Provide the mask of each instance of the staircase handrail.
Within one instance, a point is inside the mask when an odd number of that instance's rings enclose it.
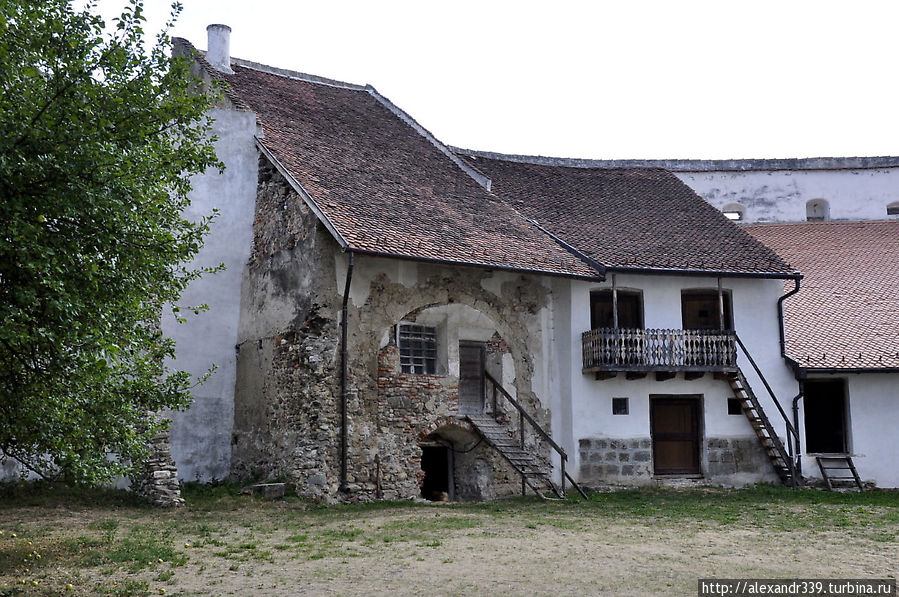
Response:
[[[756,363],[738,335],[733,333],[737,343],[747,358],[765,387],[772,399],[783,419],[788,432],[794,439],[798,440],[799,436],[797,431],[792,424],[783,408],[762,372]]]
[[[522,419],[527,421],[560,456],[562,463],[563,492],[564,494],[564,479],[567,478],[582,496],[587,500],[587,495],[565,469],[565,464],[568,459],[567,453],[552,438],[525,410],[505,389],[502,385],[485,370],[486,379],[493,384],[494,390],[498,390],[506,398],[509,403],[517,409]],[[496,412],[494,412],[494,417],[496,416]]]
[[[561,457],[567,461],[568,458],[565,452],[548,434],[500,384],[489,373],[485,372],[486,377],[504,396],[519,412],[544,439],[559,453]]]

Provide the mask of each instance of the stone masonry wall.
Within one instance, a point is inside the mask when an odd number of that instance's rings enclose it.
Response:
[[[398,322],[429,306],[462,304],[491,320],[496,331],[487,359],[512,358],[515,374],[513,387],[519,401],[540,424],[549,429],[549,414],[533,391],[532,382],[543,344],[540,310],[548,305],[551,291],[534,276],[502,274],[471,268],[416,264],[414,282],[399,284],[377,268],[396,269],[396,262],[356,255],[353,292],[348,311],[347,493],[339,492],[340,418],[340,362],[339,347],[342,274],[335,275],[340,258],[338,245],[282,177],[262,158],[260,162],[252,254],[244,273],[239,338],[231,475],[235,480],[287,480],[294,484],[299,495],[315,501],[366,501],[379,498],[411,498],[419,495],[421,449],[417,442],[443,425],[457,424],[457,382],[447,377],[396,374],[399,369],[395,346],[381,355],[382,339]],[[498,455],[482,446],[459,459],[465,468],[490,466],[497,494],[516,486]],[[529,444],[548,458],[546,447],[529,438]],[[357,298],[363,283],[364,299]]]
[[[650,483],[652,475],[652,461],[651,440],[647,437],[625,439],[585,438],[579,439],[580,472],[579,478],[584,485],[619,484],[641,485]]]
[[[580,470],[580,479],[587,487],[607,484],[644,485],[651,483],[653,478],[652,443],[649,437],[623,439],[597,438],[583,438],[579,440]],[[701,455],[703,475],[708,482],[725,485],[739,485],[762,482],[779,482],[766,454],[755,436],[732,438],[707,438],[705,442],[705,453]]]
[[[448,426],[467,432],[465,439],[476,445],[469,449],[453,439],[459,433],[455,429],[443,437],[456,453],[454,471],[457,500],[474,501],[514,493],[518,477],[498,453],[483,442],[477,443],[480,436],[463,420],[458,417],[458,387],[456,379],[438,375],[402,373],[400,365],[399,349],[392,343],[379,351],[378,386],[378,445],[380,455],[394,457],[381,459],[380,486],[388,488],[383,494],[384,498],[411,497],[419,495],[421,476],[421,450],[418,443],[434,434],[440,435],[442,428]],[[504,344],[500,339],[492,345]]]
[[[332,265],[336,246],[310,211],[285,180],[264,158],[260,160],[252,253],[244,275],[233,438],[231,477],[239,481],[286,480],[293,482],[299,495],[315,501],[333,501],[338,486],[339,424],[339,307]]]
[[[730,485],[767,481],[778,483],[779,480],[767,455],[756,435],[751,437],[723,438],[708,438],[706,442],[708,466],[706,475],[714,482]]]

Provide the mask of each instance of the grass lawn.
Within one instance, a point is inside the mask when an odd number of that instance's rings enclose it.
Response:
[[[0,491],[0,595],[474,595],[557,595],[561,594],[656,595],[696,595],[698,578],[895,578],[899,569],[899,492],[834,493],[763,486],[749,489],[632,490],[592,495],[589,501],[546,502],[522,498],[482,504],[446,504],[388,503],[317,507],[295,499],[273,502],[238,495],[232,486],[185,488],[186,508],[159,511],[137,503],[129,494],[115,491],[75,491],[54,485],[10,486]]]

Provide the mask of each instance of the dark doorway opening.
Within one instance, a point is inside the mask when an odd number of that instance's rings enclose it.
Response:
[[[700,418],[700,401],[698,397],[651,397],[650,403],[651,430],[653,450],[654,474],[659,475],[700,475],[700,443],[701,439]]]
[[[452,451],[447,445],[435,444],[421,444],[422,453],[421,468],[424,473],[424,477],[421,487],[421,497],[430,501],[455,501],[454,493]]]
[[[642,293],[636,291],[624,290],[617,290],[618,328],[623,329],[643,329]],[[591,329],[614,328],[615,319],[613,294],[611,290],[592,291],[590,295],[591,307]]]
[[[460,373],[458,389],[459,395],[459,412],[465,414],[479,414],[484,412],[486,389],[485,382],[486,348],[484,343],[463,341],[459,344],[460,362]]]
[[[726,291],[722,293],[724,322],[721,321],[721,307],[717,290],[684,290],[682,294],[682,315],[683,329],[698,330],[706,330],[733,329],[731,307],[731,300],[730,293]]]
[[[837,454],[848,453],[848,444],[846,436],[846,387],[845,380],[807,380],[805,384],[804,409],[805,421],[806,453],[833,453]]]

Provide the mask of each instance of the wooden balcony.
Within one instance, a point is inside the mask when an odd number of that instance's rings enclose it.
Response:
[[[582,334],[583,350],[583,373],[604,372],[731,372],[737,371],[735,337],[734,331],[666,329],[617,329],[606,328],[587,331]]]

